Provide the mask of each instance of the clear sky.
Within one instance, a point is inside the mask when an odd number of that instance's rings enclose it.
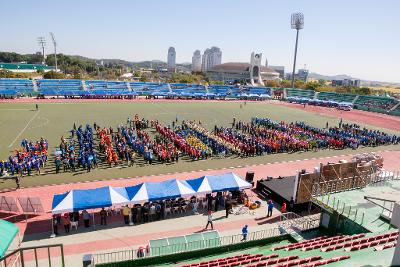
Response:
[[[300,32],[298,62],[298,67],[306,66],[310,71],[325,74],[348,74],[354,77],[373,80],[400,82],[399,72],[400,68],[400,0],[336,0],[332,1],[314,0],[254,0],[250,1],[240,0],[144,0],[140,1],[126,0],[47,0],[31,1],[14,0],[1,2],[1,7],[0,50],[24,53],[31,53],[39,50],[36,42],[37,36],[44,36],[50,41],[49,31],[55,32],[58,43],[58,52],[66,54],[79,55],[95,58],[116,58],[134,61],[157,59],[166,61],[168,46],[175,46],[177,54],[177,62],[190,62],[193,51],[197,49],[202,50],[215,45],[222,49],[222,62],[248,62],[252,51],[263,53],[263,62],[267,56],[270,65],[284,65],[287,71],[291,70],[295,37],[295,31],[290,29],[290,13],[295,12],[303,12],[305,17],[305,28]],[[47,50],[51,53],[51,47],[48,43]]]

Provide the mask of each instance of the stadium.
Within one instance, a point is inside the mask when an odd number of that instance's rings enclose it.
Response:
[[[250,63],[241,62],[248,54],[239,55],[238,47],[244,50],[248,40],[236,37],[241,25],[248,25],[252,46],[276,49],[287,57],[287,46],[279,38],[286,34],[276,21],[279,8],[272,4],[267,24],[275,39],[266,47],[259,31],[257,16],[250,16],[237,22],[220,14],[213,19],[211,8],[209,21],[202,22],[201,27],[206,28],[211,39],[214,30],[207,23],[218,25],[225,20],[233,25],[222,30],[230,36],[229,28],[235,29],[235,38],[225,42],[229,61],[221,62],[222,50],[215,46],[193,53],[192,64],[177,64],[177,54],[188,52],[169,46],[166,63],[157,60],[138,62],[107,59],[127,49],[123,41],[115,48],[113,36],[122,29],[126,42],[135,49],[135,54],[157,53],[158,46],[169,39],[189,47],[194,41],[208,48],[210,44],[194,36],[184,39],[151,31],[153,24],[147,19],[150,13],[159,27],[166,10],[151,5],[151,12],[134,12],[135,16],[121,16],[121,10],[144,8],[147,3],[124,3],[123,8],[116,2],[106,10],[84,3],[78,9],[73,5],[64,8],[77,16],[66,29],[60,24],[61,49],[93,55],[101,52],[101,60],[57,53],[55,34],[50,33],[55,54],[46,56],[45,37],[37,38],[41,51],[34,54],[0,53],[0,267],[61,267],[70,266],[99,267],[126,266],[204,267],[323,266],[400,266],[400,102],[398,94],[376,91],[360,85],[361,79],[330,78],[308,81],[309,69],[296,69],[298,37],[304,30],[304,13],[292,13],[290,29],[297,31],[292,73],[285,77],[284,66],[269,66],[267,62],[280,57],[273,55],[261,66],[261,52],[252,52]],[[68,29],[81,34],[86,22],[79,17],[80,12],[108,16],[91,16],[91,23],[113,33],[104,38],[94,27],[80,38],[91,50],[80,50],[68,41]],[[174,33],[177,29],[165,31],[168,25],[198,29],[198,36],[205,33],[185,15],[199,15],[181,9],[180,4],[173,7],[180,20],[171,15],[163,24],[162,32]],[[308,49],[314,49],[313,42],[324,42],[324,37],[310,27],[310,32],[318,38],[306,34]],[[223,8],[230,14],[245,14],[248,5],[232,4]],[[317,65],[318,50],[307,55],[307,60]],[[27,4],[13,30],[23,21],[26,10],[32,11]],[[323,57],[323,65],[335,65],[334,58]],[[308,8],[310,19],[316,17],[313,6]],[[24,50],[13,42],[11,51]],[[366,14],[366,3],[356,15]],[[101,40],[94,46],[96,34],[101,35]],[[379,74],[382,68],[374,67],[373,74]],[[60,23],[63,19],[63,12],[58,13]],[[339,70],[351,70],[342,64]],[[355,63],[347,57],[349,66]],[[307,62],[300,56],[301,64]]]
[[[245,88],[248,94],[269,95],[262,99],[240,97],[246,93],[233,86],[203,87],[190,85],[130,83],[137,93],[133,99],[115,92],[124,83],[111,81],[85,82],[91,84],[101,84],[102,97],[84,97],[82,81],[64,80],[31,82],[39,85],[37,90],[28,81],[1,79],[2,90],[25,90],[24,95],[39,94],[46,97],[22,97],[2,100],[1,110],[2,130],[1,152],[2,162],[1,206],[3,218],[15,227],[13,237],[4,253],[3,264],[23,259],[26,265],[33,264],[57,266],[86,263],[96,266],[264,266],[276,264],[284,266],[349,265],[360,266],[369,262],[368,255],[386,266],[391,264],[397,238],[396,223],[392,216],[396,209],[395,189],[398,177],[399,117],[356,104],[362,96],[335,95],[331,98],[325,94],[285,88],[282,99],[274,95],[275,88]],[[202,231],[207,219],[208,205],[212,205],[215,230]],[[334,106],[334,102],[354,102],[356,110],[344,111]],[[63,230],[64,214],[71,214],[69,233]],[[267,200],[273,200],[274,206],[271,218],[266,217]],[[23,154],[27,163],[21,167],[6,162],[21,158]],[[84,210],[89,212],[89,227],[85,227],[83,216],[78,214]],[[124,223],[124,206],[129,205],[128,225]],[[245,242],[240,229],[248,224],[249,230]],[[229,217],[225,217],[226,200],[231,198]],[[107,227],[103,225],[102,207],[106,208]],[[313,99],[324,99],[323,105],[308,103]],[[136,206],[148,211],[140,216]],[[378,108],[381,99],[369,97],[368,103],[376,99]],[[54,95],[45,92],[51,90],[64,92]],[[357,132],[357,136],[346,137],[349,131]],[[18,175],[20,189],[14,190]],[[336,167],[334,172],[323,169]],[[214,210],[216,202],[222,203]],[[282,210],[283,202],[288,207]]]

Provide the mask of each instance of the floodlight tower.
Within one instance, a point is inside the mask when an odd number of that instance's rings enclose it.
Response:
[[[39,46],[42,48],[42,52],[43,60],[42,64],[45,64],[45,48],[46,42],[44,37],[39,37],[37,38]]]
[[[296,29],[296,39],[295,48],[294,59],[292,75],[292,80],[291,87],[294,88],[295,72],[296,62],[297,54],[298,38],[299,34],[299,30],[304,28],[304,17],[303,13],[293,13],[291,16],[291,27],[292,29]]]
[[[55,71],[57,71],[57,43],[54,35],[51,31],[50,33],[50,37],[51,36],[54,48],[55,65]]]

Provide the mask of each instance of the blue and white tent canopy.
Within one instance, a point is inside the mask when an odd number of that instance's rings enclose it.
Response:
[[[94,189],[78,190],[72,190],[63,194],[53,195],[52,212],[55,214],[77,211],[85,209],[93,209],[118,205],[132,204],[150,201],[157,201],[167,199],[171,199],[215,192],[246,189],[251,188],[251,184],[245,181],[240,177],[233,173],[229,173],[221,175],[215,175],[205,176],[191,180],[178,180],[174,179],[161,182],[147,182],[128,187],[113,187],[109,186]]]
[[[139,203],[147,201],[154,201],[167,199],[181,197],[185,197],[197,194],[192,188],[186,181],[173,179],[161,182],[148,182],[126,188],[127,193],[131,203]]]
[[[205,176],[195,179],[191,180],[187,180],[187,183],[199,194],[205,194],[214,192],[218,192],[236,190],[240,190],[250,188],[252,187],[252,185],[237,175],[233,173],[229,173],[221,175],[213,175]]]
[[[78,210],[90,209],[113,206],[114,205],[121,205],[129,203],[128,195],[124,187],[112,187],[108,186],[94,189],[80,190],[72,190],[68,192],[58,195],[54,195],[52,206],[52,213],[57,214],[67,212],[80,211]]]

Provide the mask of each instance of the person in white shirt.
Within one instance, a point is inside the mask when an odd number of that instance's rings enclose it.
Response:
[[[211,229],[213,230],[213,221],[212,212],[210,209],[208,212],[208,218],[207,223],[205,229],[206,230],[207,230],[209,225],[211,225]]]

